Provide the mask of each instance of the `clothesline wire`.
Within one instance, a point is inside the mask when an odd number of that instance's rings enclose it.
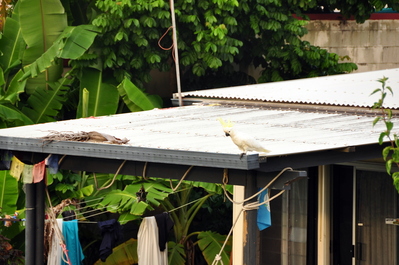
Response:
[[[194,203],[204,198],[201,197],[197,199],[185,204],[178,207],[172,209],[167,212],[169,213],[179,209]]]
[[[87,205],[83,207],[77,207],[76,210],[81,210],[79,211],[89,208],[93,208],[98,206],[100,204],[98,203],[96,204]],[[71,206],[66,206],[69,207]]]
[[[101,212],[92,214],[88,216],[82,216],[86,219],[91,217],[99,215],[104,214],[109,211],[103,211]],[[106,206],[103,208],[97,209],[85,212],[85,213],[89,212],[92,212],[96,210],[100,210],[108,207]],[[114,207],[110,208],[114,210],[114,209],[118,209],[117,208],[115,205]],[[81,218],[77,218],[77,220],[85,220]],[[80,213],[77,215],[83,215],[84,213]]]

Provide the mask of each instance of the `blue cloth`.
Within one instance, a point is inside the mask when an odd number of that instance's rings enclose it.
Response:
[[[49,156],[46,161],[46,165],[48,166],[50,174],[56,174],[58,171],[58,164],[59,160],[58,155],[55,155],[53,154]]]
[[[257,223],[259,230],[263,230],[271,226],[271,217],[270,206],[270,202],[259,206],[257,213]],[[260,194],[259,193],[258,199],[259,203],[261,203],[269,199],[269,193],[268,189],[267,189]]]
[[[68,221],[64,221],[63,223],[62,232],[65,239],[66,247],[68,251],[68,255],[72,265],[81,265],[84,258],[83,252],[81,246],[78,235],[78,223],[76,219],[74,220]],[[61,263],[63,265],[68,265],[67,263],[62,260]]]

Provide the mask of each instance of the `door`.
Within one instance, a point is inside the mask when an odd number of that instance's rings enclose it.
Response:
[[[333,166],[332,191],[332,214],[333,218],[332,223],[332,265],[380,265],[385,264],[394,265],[399,264],[397,256],[398,248],[398,226],[386,224],[384,218],[399,218],[398,209],[398,194],[393,186],[392,179],[389,175],[384,172],[377,172],[357,170],[349,166]]]
[[[397,238],[398,226],[386,224],[385,218],[394,218],[398,217],[397,205],[397,193],[392,183],[392,179],[388,174],[380,172],[360,171],[356,171],[356,209],[355,232],[355,265],[362,265],[398,264],[397,257]]]

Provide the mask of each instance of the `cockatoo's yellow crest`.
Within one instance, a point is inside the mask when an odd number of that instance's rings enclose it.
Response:
[[[229,120],[227,122],[222,119],[223,118],[219,118],[216,120],[220,120],[219,121],[223,127],[224,128],[230,128],[234,126],[234,123]]]

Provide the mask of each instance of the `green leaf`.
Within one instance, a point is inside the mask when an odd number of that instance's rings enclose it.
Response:
[[[381,89],[379,88],[377,89],[376,89],[369,95],[372,95],[376,93],[381,91]]]
[[[390,132],[391,131],[393,127],[393,123],[389,121],[386,121],[385,124],[386,124],[387,132]]]
[[[168,262],[169,264],[180,265],[184,265],[186,264],[185,259],[185,253],[184,246],[181,244],[176,244],[175,242],[171,241],[169,242],[168,243]]]
[[[102,76],[103,72],[93,68],[85,68],[82,70],[82,74],[80,78],[81,95],[78,110],[78,117],[82,117],[83,97],[83,90],[87,89],[89,93],[88,110],[88,116],[101,116],[106,115],[115,114],[117,110],[119,99],[118,91],[116,87],[112,85],[107,83],[103,83]]]
[[[138,202],[136,195],[125,191],[119,190],[111,190],[104,198],[98,206],[103,207],[108,206],[107,210],[108,208],[112,212],[120,212],[127,211],[131,214],[138,216],[141,216],[149,206],[148,204],[142,201]]]
[[[172,190],[169,188],[156,181],[151,181],[143,183],[138,183],[126,186],[124,190],[114,190],[106,193],[105,198],[101,201],[100,205],[104,206],[108,205],[110,209],[114,207],[114,212],[118,211],[119,212],[128,211],[132,214],[137,216],[141,216],[147,209],[153,209],[152,205],[153,206],[159,206],[161,201],[163,201],[169,194]],[[146,202],[142,201],[138,202],[138,197],[137,199],[136,193],[140,190],[143,185],[146,193],[147,191],[148,193],[146,196]]]
[[[399,149],[398,147],[393,149],[392,159],[394,163],[399,163]]]
[[[127,241],[119,245],[112,250],[112,254],[110,254],[104,262],[100,260],[99,260],[93,265],[113,265],[136,264],[138,263],[137,246],[137,240],[132,238]]]
[[[380,146],[384,141],[384,138],[388,135],[387,132],[383,132],[381,133],[380,134],[379,138],[379,142]]]
[[[21,70],[19,70],[14,76],[10,82],[5,92],[4,99],[5,100],[12,104],[15,104],[19,99],[19,94],[24,93],[25,89],[26,80],[20,81],[19,81],[25,73]]]
[[[398,193],[399,191],[399,172],[394,172],[392,175],[393,183]]]
[[[161,107],[161,105],[158,105],[149,98],[149,96],[142,91],[136,86],[127,78],[123,78],[125,79],[119,84],[117,88],[119,92],[119,94],[122,98],[128,108],[132,111],[137,111],[139,106],[139,110],[150,110],[152,109]]]
[[[18,182],[15,178],[10,175],[8,170],[1,170],[0,173],[0,212],[2,212],[2,214],[7,214],[12,215],[17,209],[16,203],[17,203],[19,193],[18,190]]]
[[[99,29],[91,25],[78,25],[80,26],[66,28],[60,38],[65,44],[58,48],[62,50],[58,57],[65,59],[76,59],[83,55],[91,46],[93,43],[95,38],[98,34]]]
[[[201,232],[198,236],[198,245],[202,252],[204,257],[208,264],[212,264],[216,256],[220,251],[226,238],[226,236],[210,231],[205,232]],[[223,264],[229,264],[230,259],[231,245],[231,241],[226,245],[221,254]]]
[[[21,30],[18,21],[10,17],[7,17],[4,27],[2,36],[0,39],[0,44],[2,55],[0,58],[0,64],[3,69],[7,73],[16,65],[21,63],[22,57],[23,52],[25,48],[25,43],[22,37]]]
[[[381,119],[381,117],[376,117],[373,121],[373,126],[375,126]]]
[[[391,159],[387,161],[386,164],[386,170],[389,175],[391,175],[391,169],[393,161],[392,159]]]
[[[93,185],[89,185],[87,186],[86,186],[82,188],[74,193],[75,197],[79,199],[87,197],[93,194],[94,190],[94,186]]]
[[[388,156],[390,151],[391,151],[392,147],[390,146],[388,146],[384,148],[382,153],[384,161],[385,160],[386,160]]]
[[[21,110],[35,123],[39,123],[55,121],[57,116],[63,105],[66,99],[65,94],[69,91],[69,87],[73,80],[67,77],[62,77],[59,81],[55,82],[49,82],[50,89],[36,89],[27,101],[27,107],[25,107]]]
[[[0,118],[5,121],[13,122],[17,121],[18,126],[19,125],[29,125],[34,124],[32,120],[14,106],[7,104],[0,104]]]
[[[29,77],[37,77],[41,73],[45,72],[45,71],[53,66],[57,60],[61,58],[66,59],[76,59],[83,55],[86,50],[91,46],[97,33],[93,32],[93,28],[86,25],[82,25],[77,27],[67,27],[64,31],[56,41],[41,55],[34,61],[30,64],[24,67],[25,74],[23,75],[22,80]]]
[[[63,7],[59,0],[23,0],[19,2],[19,20],[21,29],[21,33],[26,43],[27,47],[24,53],[22,62],[25,66],[34,62],[46,52],[54,43],[62,32],[67,26],[67,16]],[[27,91],[30,95],[37,88],[46,88],[46,82],[50,81],[54,82],[61,77],[62,69],[62,64],[58,64],[45,69],[46,73],[38,76],[38,78],[30,79],[27,83]],[[35,67],[31,72],[32,74],[36,75],[43,70],[37,71]],[[40,68],[43,65],[39,64]]]

